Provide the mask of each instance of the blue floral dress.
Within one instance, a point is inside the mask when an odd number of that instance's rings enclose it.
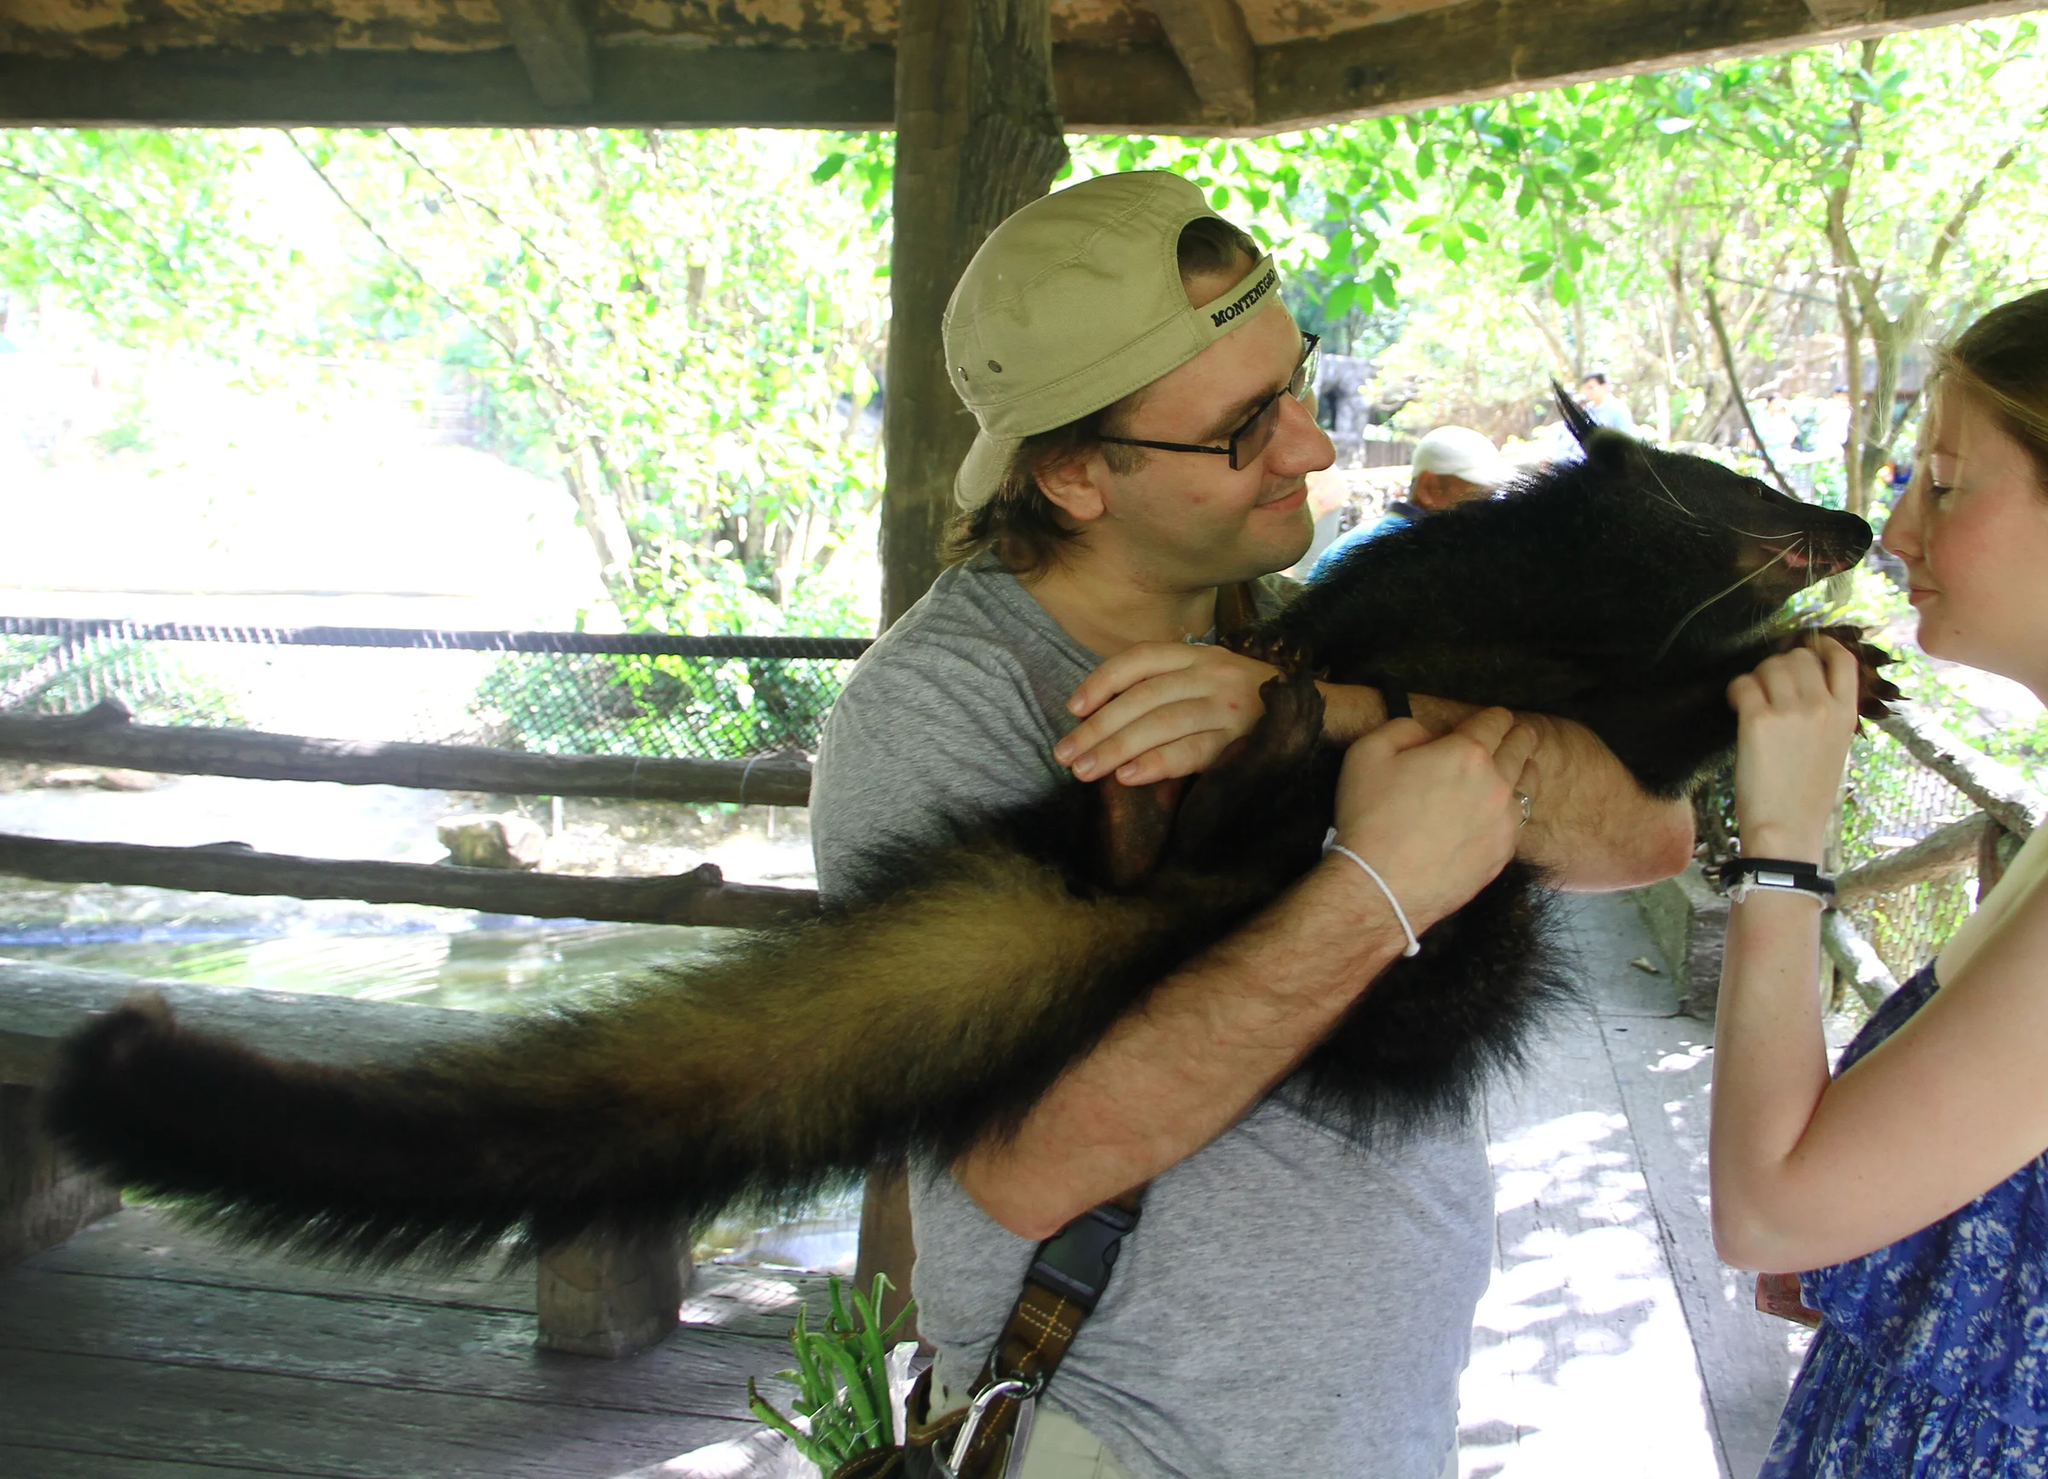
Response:
[[[1804,1300],[1826,1316],[1791,1392],[1761,1479],[2048,1479],[2048,1155],[1937,1223],[1859,1259],[1801,1275]],[[1933,996],[1937,985],[1930,965],[1883,1003],[1843,1055],[1839,1073],[1881,1043]]]

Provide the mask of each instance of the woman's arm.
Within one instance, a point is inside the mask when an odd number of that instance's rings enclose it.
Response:
[[[1718,1015],[1710,1159],[1715,1237],[1722,1256],[1736,1266],[1774,1272],[1803,1270],[1860,1256],[1932,1223],[1993,1186],[2048,1148],[2048,1075],[2040,1067],[2048,1039],[2048,898],[2037,893],[1924,1009],[1837,1081],[1828,1080],[1818,992],[1819,907],[1804,895],[1754,893],[1732,908]],[[1826,639],[1817,648],[1776,656],[1730,688],[1741,722],[1735,787],[1741,835],[1748,853],[1817,863],[1855,716],[1858,669],[1846,650]]]
[[[1069,708],[1083,720],[1056,748],[1055,757],[1084,781],[1112,773],[1125,785],[1137,786],[1206,769],[1232,741],[1249,732],[1264,710],[1258,691],[1278,670],[1263,662],[1208,645],[1143,643],[1106,660],[1077,688]],[[1673,875],[1690,863],[1694,838],[1689,804],[1651,798],[1591,731],[1573,722],[1540,715],[1516,716],[1537,735],[1538,747],[1522,786],[1531,798],[1530,822],[1518,839],[1518,856],[1547,869],[1557,887],[1593,892],[1641,885]],[[1347,744],[1387,723],[1384,700],[1372,687],[1320,683],[1325,702],[1325,734],[1334,743]],[[1414,716],[1431,734],[1446,734],[1478,710],[1478,706],[1426,695],[1410,695]]]

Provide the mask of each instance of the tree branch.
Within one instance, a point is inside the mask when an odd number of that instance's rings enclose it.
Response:
[[[1708,273],[1703,277],[1702,288],[1708,320],[1716,339],[1731,386],[1734,401],[1772,478],[1787,496],[1797,498],[1796,494],[1778,468],[1757,428],[1741,385],[1733,350],[1712,284],[1715,271],[1713,261],[1710,257]]]

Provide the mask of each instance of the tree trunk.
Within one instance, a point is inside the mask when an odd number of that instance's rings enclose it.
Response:
[[[941,334],[942,313],[959,276],[988,233],[1010,212],[1044,194],[1067,156],[1051,80],[1050,0],[905,0],[900,9],[896,81],[897,130],[893,204],[892,301],[885,408],[887,474],[880,542],[883,571],[883,625],[889,624],[924,593],[941,568],[940,549],[952,504],[952,480],[974,437],[975,426],[946,375]]]

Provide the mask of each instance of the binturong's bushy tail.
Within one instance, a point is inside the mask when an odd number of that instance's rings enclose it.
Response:
[[[75,1156],[126,1184],[173,1197],[232,1236],[370,1263],[473,1257],[517,1231],[529,1248],[548,1248],[589,1229],[636,1231],[689,1224],[735,1202],[779,1203],[922,1146],[948,1155],[1015,1118],[1147,988],[1258,902],[1187,887],[1082,898],[1055,868],[991,844],[941,854],[920,881],[874,907],[747,938],[707,963],[667,968],[601,1005],[512,1025],[500,1036],[396,1066],[338,1069],[279,1061],[179,1027],[161,1004],[128,1004],[71,1039],[46,1109],[49,1127]]]

